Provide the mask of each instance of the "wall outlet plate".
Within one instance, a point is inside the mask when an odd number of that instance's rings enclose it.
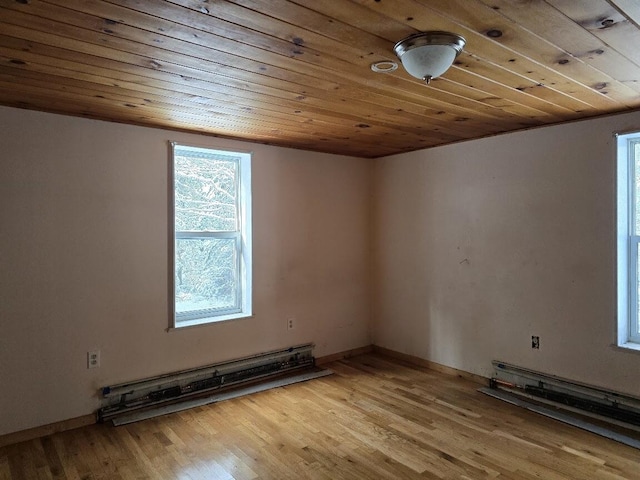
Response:
[[[87,352],[87,368],[89,369],[96,368],[100,367],[100,350],[95,350]]]

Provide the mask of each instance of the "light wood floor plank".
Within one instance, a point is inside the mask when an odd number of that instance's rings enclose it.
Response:
[[[334,370],[334,375],[120,427],[94,425],[0,448],[0,480],[63,479],[68,480],[215,479],[219,480],[306,479],[322,480],[383,479],[496,479],[500,480],[639,479],[640,451],[554,421],[478,393],[478,384],[375,354],[367,354],[326,365]]]

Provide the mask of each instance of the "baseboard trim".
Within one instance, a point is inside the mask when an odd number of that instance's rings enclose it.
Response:
[[[56,422],[46,425],[36,427],[7,434],[0,435],[0,448],[6,446],[32,440],[53,434],[86,426],[91,425],[96,423],[96,418],[94,414],[88,414],[83,416]]]
[[[321,365],[332,362],[341,360],[360,355],[366,354],[372,352],[374,347],[371,345],[366,346],[353,349],[317,358],[315,361],[316,365]]]
[[[422,367],[448,375],[466,379],[478,384],[485,386],[488,385],[489,378],[447,366],[411,355],[399,352],[375,345],[373,345],[372,352],[408,363],[415,366]]]

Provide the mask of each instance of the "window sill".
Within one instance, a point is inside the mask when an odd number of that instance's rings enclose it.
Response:
[[[614,344],[610,346],[615,350],[627,353],[640,354],[640,344],[638,343],[634,343],[628,342],[626,343],[618,345]]]
[[[195,327],[200,327],[213,325],[229,321],[251,318],[255,315],[241,312],[227,315],[223,315],[215,317],[202,318],[194,320],[183,321],[168,328],[167,332],[189,329]]]

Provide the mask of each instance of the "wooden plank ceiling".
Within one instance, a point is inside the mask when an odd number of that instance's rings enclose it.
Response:
[[[111,0],[0,0],[0,104],[134,124],[177,129],[310,150],[368,157],[384,156],[519,129],[640,108],[640,3],[636,0]],[[453,68],[427,86],[408,75],[401,67],[393,73],[374,73],[369,67],[374,61],[397,60],[392,50],[396,42],[413,33],[428,30],[445,30],[463,35],[468,43]]]

